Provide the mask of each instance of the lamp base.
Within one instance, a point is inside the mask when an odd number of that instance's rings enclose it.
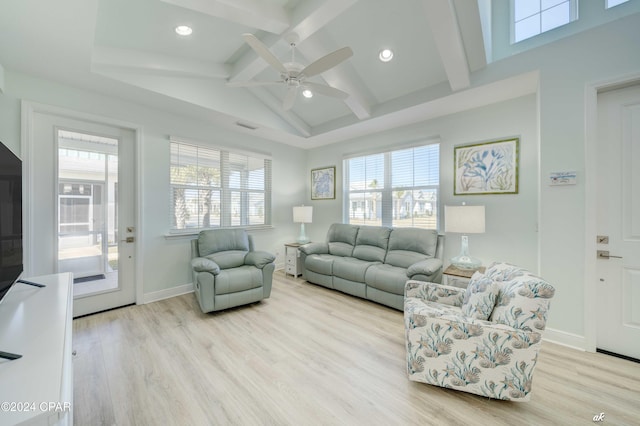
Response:
[[[300,234],[297,240],[297,243],[302,244],[306,244],[310,242],[310,241],[307,237],[305,232],[305,228],[304,223],[301,223]]]
[[[451,264],[457,268],[465,270],[475,270],[479,269],[482,263],[479,259],[466,256],[457,256],[450,259]]]
[[[462,236],[461,241],[461,251],[459,255],[450,259],[451,264],[456,267],[460,269],[469,270],[474,270],[479,268],[483,264],[479,259],[471,257],[469,254],[468,243],[468,236]]]

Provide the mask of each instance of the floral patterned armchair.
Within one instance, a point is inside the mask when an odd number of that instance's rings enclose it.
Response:
[[[496,399],[523,401],[529,400],[534,372],[551,299],[556,291],[550,284],[522,268],[504,263],[493,263],[484,274],[475,272],[467,289],[411,280],[406,283],[404,313],[406,334],[407,368],[410,380],[468,392]]]

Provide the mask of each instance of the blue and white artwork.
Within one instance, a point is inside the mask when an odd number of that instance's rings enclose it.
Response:
[[[518,193],[518,160],[519,138],[462,146],[454,148],[455,177],[454,188],[454,195],[491,194],[513,194]]]
[[[311,170],[311,200],[330,199],[335,199],[335,167],[328,167],[324,168]]]

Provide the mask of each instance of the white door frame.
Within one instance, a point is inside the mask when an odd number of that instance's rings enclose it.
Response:
[[[597,170],[598,116],[597,112],[598,104],[598,92],[632,85],[640,83],[640,72],[621,76],[588,84],[585,88],[585,272],[584,295],[584,349],[589,352],[596,352],[597,342],[597,326],[595,313],[599,307],[596,295],[598,280],[596,264],[597,206]]]
[[[142,143],[143,127],[137,124],[117,119],[109,118],[77,111],[61,107],[27,101],[21,101],[21,149],[23,164],[23,190],[26,194],[23,204],[23,241],[25,254],[24,259],[24,272],[26,276],[31,275],[32,267],[29,254],[36,243],[36,237],[30,229],[35,216],[34,207],[35,203],[31,196],[33,192],[33,173],[32,166],[34,159],[35,146],[34,133],[34,114],[39,113],[52,115],[122,128],[133,131],[135,147],[134,180],[136,198],[134,205],[134,215],[136,223],[136,241],[134,265],[136,304],[142,304],[144,299],[142,258],[144,236],[143,223],[143,209],[141,191],[143,186],[142,173],[143,144]]]

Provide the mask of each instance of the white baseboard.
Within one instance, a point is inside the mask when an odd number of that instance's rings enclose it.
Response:
[[[193,286],[192,282],[187,284],[181,285],[163,290],[161,290],[144,294],[143,304],[145,304],[169,298],[193,292]]]
[[[585,337],[571,333],[566,332],[550,328],[546,328],[543,336],[543,340],[569,347],[578,350],[585,351],[587,347]]]

